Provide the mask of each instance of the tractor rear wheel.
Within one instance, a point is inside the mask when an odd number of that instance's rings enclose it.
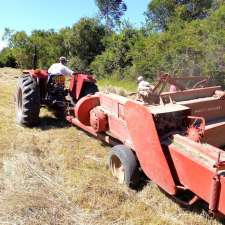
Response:
[[[34,126],[39,121],[40,103],[40,92],[38,84],[35,78],[27,74],[24,74],[19,78],[17,87],[16,98],[16,120],[20,125],[27,126]]]
[[[133,187],[137,184],[137,180],[135,176],[138,170],[138,165],[135,154],[134,154],[132,150],[124,145],[117,145],[113,147],[109,156],[109,167],[111,171],[113,176],[117,179],[118,183],[122,184],[126,184],[129,187]]]

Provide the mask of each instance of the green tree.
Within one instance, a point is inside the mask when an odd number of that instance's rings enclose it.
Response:
[[[225,46],[225,7],[223,4],[219,9],[213,12],[212,15],[205,19],[201,20],[194,20],[188,23],[185,23],[181,26],[178,21],[170,25],[167,31],[163,32],[157,32],[147,37],[142,37],[142,39],[138,39],[131,53],[133,60],[133,64],[130,70],[135,70],[136,74],[140,73],[152,80],[155,76],[156,72],[162,70],[178,76],[183,75],[206,75],[211,77],[213,81],[219,84],[225,84],[225,60],[224,56]]]
[[[9,38],[9,45],[12,50],[12,53],[15,58],[16,58],[16,62],[19,67],[24,68],[30,67],[32,60],[32,56],[29,50],[29,36],[23,31],[19,31],[21,32],[13,32]]]
[[[98,22],[98,20],[89,18],[82,18],[81,20],[72,27],[71,32],[68,37],[68,43],[67,43],[70,49],[70,53],[72,57],[72,62],[76,64],[78,70],[83,70],[87,69],[96,56],[100,54],[104,50],[104,46],[102,40],[106,34],[105,27]]]
[[[17,66],[16,64],[16,60],[12,53],[12,50],[9,48],[4,48],[0,53],[0,67],[11,67],[15,68]]]
[[[17,65],[22,68],[30,68],[34,67],[32,62],[33,60],[34,49],[36,46],[37,50],[37,66],[41,68],[48,68],[51,64],[57,60],[59,56],[66,52],[63,43],[63,39],[62,35],[58,33],[53,30],[46,30],[48,31],[40,30],[35,30],[28,36],[25,31],[15,32],[7,32],[5,36],[7,39],[13,56],[16,60]]]
[[[212,7],[214,0],[153,0],[149,3],[146,15],[149,21],[154,24],[155,28],[159,30],[166,30],[171,22],[175,20],[175,23],[178,18],[183,20],[186,21],[192,21],[192,20],[205,18],[208,14],[208,10]]]
[[[92,70],[93,68],[94,73],[100,77],[104,77],[108,75],[111,76],[115,74],[116,74],[116,78],[120,79],[124,79],[126,75],[126,68],[127,68],[132,65],[132,61],[133,59],[131,55],[129,53],[133,47],[139,37],[139,32],[132,28],[125,28],[120,34],[114,33],[113,33],[105,39],[106,50],[101,55],[97,56],[93,63],[91,65]]]
[[[63,47],[62,43],[63,41],[61,37],[58,33],[53,30],[46,30],[48,31],[40,30],[34,30],[29,38],[29,45],[28,47],[29,51],[29,55],[33,55],[34,51],[34,46],[36,46],[37,50],[38,67],[47,69],[51,64],[57,60],[63,51],[62,49]]]
[[[123,0],[95,0],[96,3],[99,9],[99,12],[102,18],[104,18],[106,25],[108,29],[109,30],[115,26],[115,24],[117,24],[119,23],[121,18],[124,14],[127,9],[127,7]]]
[[[70,44],[72,37],[72,29],[70,27],[67,27],[60,29],[59,34],[58,32],[59,38],[61,41],[61,55],[68,57],[72,56],[71,42]]]

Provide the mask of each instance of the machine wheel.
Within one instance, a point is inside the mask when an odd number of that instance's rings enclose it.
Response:
[[[136,157],[132,150],[124,145],[117,145],[112,148],[109,158],[109,167],[111,171],[113,176],[117,178],[118,182],[118,183],[123,184],[123,183],[130,187],[133,187],[137,182],[135,175],[137,171],[138,167]]]
[[[95,83],[87,82],[86,82],[82,88],[82,89],[81,93],[80,98],[91,94],[92,95],[99,91],[97,85]]]
[[[16,95],[16,120],[20,125],[27,126],[31,126],[35,125],[38,121],[39,120],[40,104],[40,94],[39,87],[36,80],[31,76],[26,74],[24,74],[19,78]]]

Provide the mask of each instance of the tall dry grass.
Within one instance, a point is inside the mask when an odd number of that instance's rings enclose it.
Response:
[[[80,130],[66,123],[55,118],[44,108],[41,113],[41,123],[34,129],[23,128],[15,124],[14,101],[14,96],[17,78],[21,71],[8,69],[0,69],[0,193],[0,224],[17,224],[42,225],[46,224],[105,225],[140,225],[144,224],[149,225],[165,224],[172,225],[176,224],[211,225],[217,225],[222,223],[210,217],[205,209],[196,206],[191,210],[184,209],[162,193],[155,185],[150,182],[138,192],[117,184],[106,167],[109,147],[89,136]]]

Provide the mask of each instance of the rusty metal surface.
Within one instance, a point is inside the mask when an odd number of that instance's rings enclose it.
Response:
[[[204,142],[212,145],[216,147],[220,147],[225,145],[225,118],[220,118],[222,119],[218,119],[211,121],[207,124],[205,128],[205,133],[202,142]]]
[[[225,100],[219,100],[214,98],[214,99],[199,100],[197,103],[197,101],[195,102],[190,101],[188,102],[183,102],[179,104],[181,104],[191,108],[192,112],[192,115],[197,116],[204,117],[206,121],[208,121],[225,117]]]
[[[212,86],[214,87],[200,88],[187,90],[175,92],[173,93],[168,92],[164,93],[161,94],[161,97],[165,99],[168,99],[169,95],[173,101],[177,102],[190,100],[202,98],[208,97],[212,97],[214,94],[216,90],[221,90],[221,87],[219,86]]]
[[[189,107],[177,104],[176,104],[168,103],[170,104],[160,105],[153,105],[145,106],[149,108],[152,114],[156,115],[160,114],[173,113],[180,111],[190,110],[189,109]]]
[[[208,83],[209,78],[204,76],[188,76],[178,77],[174,77],[167,73],[162,74],[158,75],[157,81],[158,81],[153,89],[153,93],[155,93],[160,94],[165,88],[167,84],[169,84],[173,86],[175,91],[175,93],[177,89],[183,91],[191,88],[191,89],[199,87],[205,87],[209,84]],[[188,88],[188,85],[191,81],[193,84],[190,88],[190,85]],[[183,82],[183,83],[181,82],[182,80]]]

